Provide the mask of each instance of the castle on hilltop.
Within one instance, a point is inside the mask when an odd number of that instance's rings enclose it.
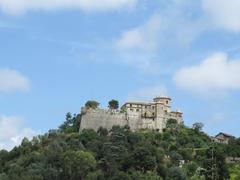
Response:
[[[98,130],[99,126],[105,128],[109,130],[115,125],[123,126],[128,125],[131,130],[135,131],[141,129],[153,129],[157,130],[161,132],[166,127],[167,119],[175,119],[179,124],[183,122],[183,113],[178,110],[176,111],[171,111],[171,98],[167,97],[157,97],[152,100],[154,101],[149,103],[143,102],[126,102],[121,108],[121,110],[105,109],[101,109],[97,108],[95,109],[83,107],[81,110],[81,118],[80,131],[83,129],[91,129]]]

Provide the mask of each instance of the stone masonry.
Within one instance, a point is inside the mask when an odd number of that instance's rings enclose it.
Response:
[[[98,130],[99,127],[107,128],[109,130],[115,125],[123,126],[128,125],[131,130],[135,131],[141,129],[153,129],[157,130],[161,132],[166,127],[167,119],[175,119],[179,124],[183,122],[183,114],[179,110],[175,111],[171,111],[171,98],[167,97],[155,97],[152,103],[140,102],[126,102],[121,108],[121,110],[103,109],[89,109],[84,106],[81,110],[82,119],[81,117],[80,131],[83,129],[91,129]]]

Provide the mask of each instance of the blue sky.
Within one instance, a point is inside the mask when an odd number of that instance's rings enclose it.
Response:
[[[240,2],[236,0],[158,0],[154,1],[138,0],[88,0],[36,0],[32,1],[22,0],[0,0],[0,144],[0,148],[8,149],[19,144],[24,136],[29,137],[56,128],[62,123],[67,112],[78,113],[82,105],[89,99],[94,99],[100,102],[102,107],[106,107],[109,100],[118,99],[122,104],[129,100],[149,101],[157,95],[167,95],[173,98],[173,109],[180,108],[184,113],[184,120],[186,125],[190,126],[195,122],[204,122],[204,130],[212,136],[220,131],[240,136],[239,128],[240,72]]]

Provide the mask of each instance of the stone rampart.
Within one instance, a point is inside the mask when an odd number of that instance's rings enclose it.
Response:
[[[117,111],[112,110],[94,109],[89,109],[82,113],[82,116],[80,130],[85,129],[90,129],[98,130],[99,127],[103,127],[109,129],[110,129],[115,125],[123,126],[128,124],[127,122],[126,115],[125,113]]]
[[[114,125],[123,126],[127,125],[134,131],[141,129],[155,129],[161,131],[165,128],[168,119],[176,119],[179,124],[183,122],[182,113],[179,111],[171,112],[171,108],[170,104],[172,99],[165,97],[156,97],[153,103],[143,103],[129,102],[124,104],[122,108],[124,112],[118,110],[108,109],[100,109],[98,108],[94,109],[83,107],[81,111],[82,118],[81,121],[80,130],[85,129],[91,129],[98,130],[99,126],[110,130]]]

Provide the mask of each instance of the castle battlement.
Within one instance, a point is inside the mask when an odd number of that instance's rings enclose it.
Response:
[[[183,123],[183,113],[179,111],[171,111],[171,98],[167,97],[156,97],[153,101],[149,103],[145,102],[126,102],[121,108],[121,110],[105,109],[96,108],[94,109],[83,107],[81,110],[82,119],[81,120],[80,130],[84,129],[88,129],[90,128],[96,130],[100,127],[106,128],[110,130],[112,126],[117,125],[122,126],[127,125],[134,131],[140,129],[155,129],[161,131],[165,128],[168,119],[175,119],[179,123]]]
[[[92,114],[99,114],[114,115],[121,115],[125,113],[126,112],[124,112],[120,110],[111,109],[107,109],[95,108],[95,109],[83,107],[81,109],[81,113],[82,115],[91,113]]]

